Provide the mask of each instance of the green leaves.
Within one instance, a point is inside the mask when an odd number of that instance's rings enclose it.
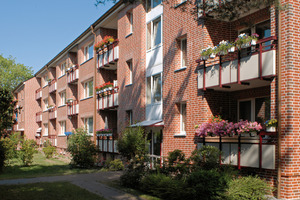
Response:
[[[5,133],[7,128],[12,127],[13,123],[13,119],[14,107],[16,102],[14,100],[13,102],[13,97],[10,91],[6,89],[2,89],[0,86],[0,137]],[[1,85],[1,80],[0,83]],[[1,72],[1,68],[0,70]],[[1,77],[1,73],[0,75]]]
[[[32,77],[33,75],[33,71],[31,67],[28,67],[22,64],[16,63],[15,58],[11,57],[5,58],[1,55],[0,56],[0,88],[7,89],[5,90],[11,91],[22,82]]]

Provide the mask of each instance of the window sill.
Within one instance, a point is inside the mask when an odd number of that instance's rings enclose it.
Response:
[[[43,137],[48,137],[48,135],[43,135]]]
[[[80,66],[81,66],[89,61],[93,59],[93,57],[92,57],[87,60],[81,63]]]
[[[95,135],[92,133],[88,133],[87,136],[93,137]]]
[[[60,134],[59,133],[58,137],[66,137],[66,135]]]
[[[181,6],[182,5],[183,5],[188,1],[186,0],[178,4],[174,7],[175,9]]]
[[[183,67],[174,71],[175,73],[178,72],[183,71],[187,69],[187,67]]]
[[[130,37],[133,33],[132,32],[127,35],[124,37],[126,38]]]
[[[87,97],[85,98],[79,100],[82,101],[93,98],[93,96],[89,96],[91,97]]]
[[[65,104],[63,105],[58,106],[58,108],[65,107],[67,105]]]
[[[45,85],[41,88],[44,88],[48,86],[48,83],[47,85]]]
[[[59,79],[65,76],[67,74],[64,74],[59,77],[57,78]]]
[[[48,112],[48,108],[47,110],[43,110],[43,113]]]
[[[125,85],[125,87],[128,87],[134,85],[132,83],[130,84]]]
[[[182,132],[178,134],[175,134],[174,137],[186,137],[186,132]]]
[[[153,51],[158,48],[162,46],[162,43],[159,44],[155,46],[150,49],[147,50],[146,53]]]

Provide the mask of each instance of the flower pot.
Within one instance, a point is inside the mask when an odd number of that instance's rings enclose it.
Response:
[[[230,48],[229,47],[228,52],[233,53],[235,51],[235,47],[234,46]]]
[[[73,99],[69,99],[68,102],[68,103],[72,103],[73,101]]]
[[[111,87],[106,88],[109,90],[110,90],[114,89]]]
[[[215,58],[216,55],[213,53],[210,55],[210,58],[213,58],[211,59]]]
[[[226,55],[227,53],[227,51],[221,51],[220,50],[219,55]]]
[[[255,41],[257,40],[252,40],[251,43],[252,46],[255,46],[257,42]]]
[[[246,48],[250,47],[250,43],[245,43],[241,45],[241,48]]]
[[[207,56],[203,56],[200,58],[204,61],[208,60],[209,57]]]
[[[266,132],[276,132],[276,127],[272,126],[268,127],[266,127]]]

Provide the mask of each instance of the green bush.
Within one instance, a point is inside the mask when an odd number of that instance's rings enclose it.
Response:
[[[187,194],[185,189],[186,187],[185,183],[181,180],[176,180],[166,175],[162,174],[152,174],[145,176],[141,181],[141,189],[145,192],[163,199],[167,199],[174,200],[179,199],[177,200],[186,199]]]
[[[97,152],[96,147],[92,141],[91,142],[91,137],[87,135],[87,132],[83,129],[76,129],[74,134],[70,135],[68,141],[68,146],[67,151],[71,153],[72,159],[71,164],[77,167],[84,168],[89,168],[94,166],[96,156]]]
[[[227,195],[228,199],[233,200],[247,199],[252,200],[262,200],[267,199],[266,195],[270,194],[271,190],[271,187],[263,180],[256,176],[247,176],[249,177],[244,177],[235,179],[230,182],[227,191]]]
[[[6,153],[5,154],[6,149],[4,148],[3,141],[0,140],[0,173],[3,169],[5,161],[5,157]]]
[[[20,134],[18,133],[14,133],[9,136],[10,137],[3,138],[1,139],[3,146],[5,149],[5,160],[8,165],[10,161],[10,160],[18,157],[17,150],[18,145],[20,141]]]
[[[36,146],[36,142],[33,140],[24,140],[24,138],[21,142],[21,147],[19,155],[20,155],[20,158],[25,166],[26,166],[30,165],[33,161],[33,157],[36,152],[37,154]]]
[[[119,171],[124,169],[124,167],[123,163],[120,159],[117,159],[113,160],[107,160],[104,167],[110,170],[111,171]]]
[[[50,146],[45,147],[44,146],[43,151],[47,159],[52,158],[56,151],[56,148],[50,145]]]
[[[126,170],[126,171],[120,178],[120,184],[123,186],[131,188],[138,188],[140,184],[140,182],[144,174],[145,173],[141,170],[137,170],[134,169],[130,170]]]
[[[199,169],[212,169],[219,168],[220,166],[220,158],[221,152],[218,148],[211,146],[206,146],[207,145],[204,146],[198,150],[194,150],[192,153],[191,157],[188,159],[191,164],[192,162],[192,170],[195,171]]]

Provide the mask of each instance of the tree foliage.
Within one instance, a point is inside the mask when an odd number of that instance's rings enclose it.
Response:
[[[17,102],[13,101],[13,97],[10,91],[6,89],[2,89],[0,86],[0,138],[5,134],[7,133],[7,128],[12,127],[14,122],[13,121],[13,120],[14,107],[16,103]],[[1,65],[0,67],[0,72],[1,70]],[[0,78],[1,76],[1,71],[0,73]],[[1,85],[1,81],[0,79],[0,83]]]
[[[26,66],[22,64],[16,63],[15,58],[11,57],[5,58],[1,55],[0,56],[0,88],[7,89],[5,90],[11,91],[22,82],[32,77],[33,75],[33,71],[31,67]]]

